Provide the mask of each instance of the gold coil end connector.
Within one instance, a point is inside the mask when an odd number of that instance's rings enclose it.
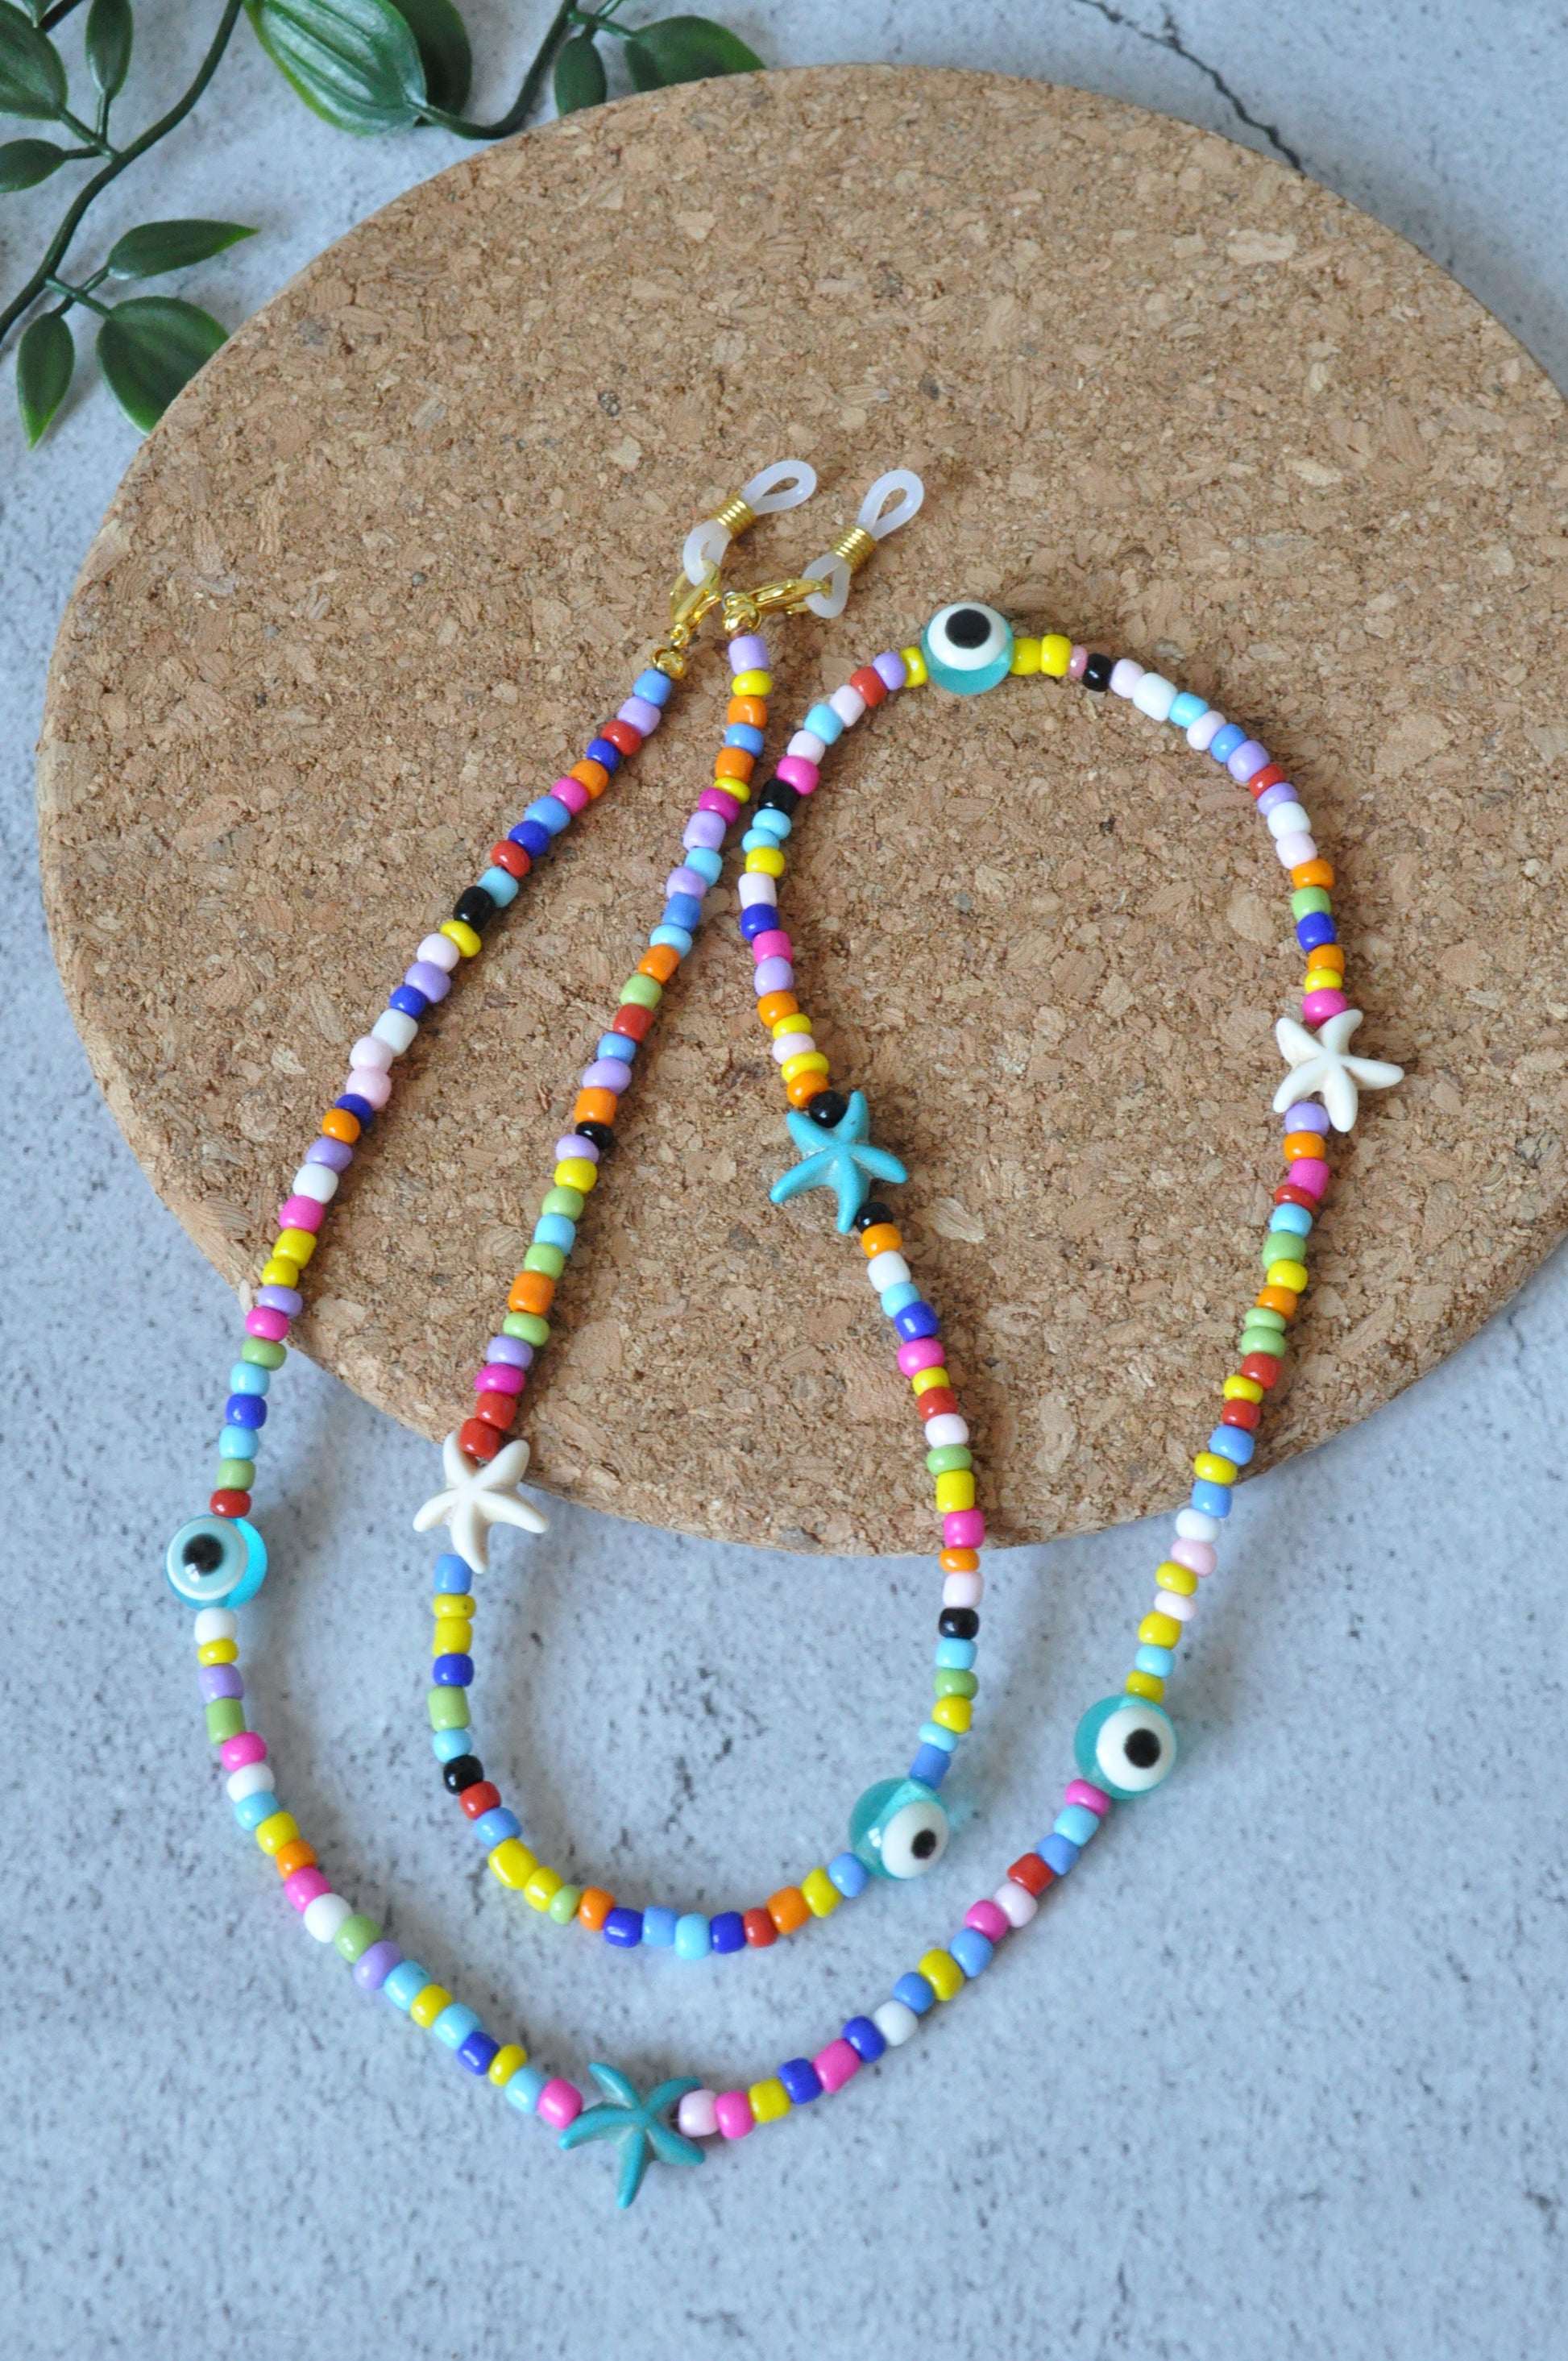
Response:
[[[729,497],[715,512],[714,521],[723,526],[732,537],[738,537],[745,533],[756,522],[756,512],[740,493]]]
[[[830,552],[845,559],[852,575],[857,573],[875,551],[877,544],[872,535],[857,522],[829,544]]]

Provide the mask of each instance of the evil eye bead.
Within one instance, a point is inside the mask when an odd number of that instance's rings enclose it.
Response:
[[[1075,1738],[1075,1757],[1081,1774],[1120,1801],[1134,1800],[1161,1784],[1174,1766],[1178,1752],[1177,1732],[1162,1708],[1146,1699],[1120,1694],[1100,1701],[1081,1719]]]
[[[269,1558],[260,1532],[246,1520],[206,1515],[187,1521],[171,1538],[166,1554],[166,1576],[176,1596],[193,1609],[243,1604],[256,1594],[265,1577]]]
[[[946,1850],[949,1831],[948,1817],[934,1791],[918,1780],[905,1778],[879,1782],[861,1795],[852,1812],[850,1826],[850,1847],[857,1857],[874,1875],[901,1880],[920,1876],[933,1867]]]
[[[922,637],[921,648],[931,678],[943,687],[961,695],[976,694],[993,686],[1008,675],[1014,653],[1014,635],[1008,620],[994,609],[975,601],[961,601],[945,607],[930,620]]]

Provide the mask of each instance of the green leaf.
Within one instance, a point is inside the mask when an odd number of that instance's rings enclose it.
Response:
[[[110,275],[123,279],[145,278],[192,266],[256,234],[255,229],[233,223],[195,219],[178,219],[145,224],[123,236],[111,249],[104,267]]]
[[[464,22],[451,0],[392,0],[392,4],[412,32],[423,67],[427,93],[433,104],[452,112],[460,112],[468,94],[472,77],[472,52]]]
[[[641,27],[627,46],[629,70],[638,89],[665,86],[723,75],[763,70],[763,60],[731,31],[706,18],[690,15],[671,17]]]
[[[558,114],[563,115],[604,103],[608,89],[605,66],[591,34],[583,32],[567,40],[557,53],[554,72],[554,93]]]
[[[16,192],[36,185],[51,175],[67,159],[67,152],[51,142],[36,138],[25,138],[0,145],[0,194]]]
[[[133,424],[148,432],[179,392],[226,340],[226,331],[211,314],[179,298],[149,296],[127,299],[109,313],[99,332],[95,354],[104,380]]]
[[[52,43],[9,1],[0,6],[0,112],[38,119],[57,119],[67,99],[67,79],[63,63]]]
[[[16,390],[19,410],[29,447],[35,446],[49,423],[71,384],[74,369],[75,351],[71,334],[59,311],[42,313],[31,322],[19,342],[16,369]]]
[[[304,102],[334,126],[362,135],[408,128],[419,121],[428,103],[424,72],[416,41],[407,21],[388,0],[246,0],[247,9],[261,44]]]
[[[133,47],[133,22],[130,0],[92,0],[85,32],[85,57],[95,86],[104,99],[113,99],[122,88],[127,76]]]

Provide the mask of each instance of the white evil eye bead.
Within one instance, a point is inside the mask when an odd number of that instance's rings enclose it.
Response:
[[[881,1781],[862,1794],[852,1811],[850,1826],[850,1849],[874,1875],[903,1880],[921,1875],[934,1866],[946,1850],[949,1832],[948,1817],[934,1791],[920,1781],[905,1778]]]
[[[1176,1763],[1179,1743],[1173,1723],[1158,1705],[1124,1693],[1100,1701],[1083,1716],[1075,1737],[1075,1757],[1081,1774],[1122,1802],[1137,1798],[1162,1784]]]
[[[267,1551],[260,1533],[246,1520],[206,1515],[187,1521],[171,1539],[166,1554],[166,1576],[176,1596],[195,1609],[221,1604],[232,1607],[246,1603],[259,1588],[267,1572]]]
[[[977,694],[994,686],[1007,675],[1014,657],[1014,635],[1008,620],[994,609],[975,601],[959,601],[943,608],[929,620],[922,636],[921,648],[931,677],[939,686],[960,695]]]

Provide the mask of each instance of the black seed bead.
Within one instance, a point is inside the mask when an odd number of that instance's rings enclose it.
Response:
[[[829,1088],[814,1095],[807,1103],[806,1111],[813,1122],[825,1128],[831,1128],[842,1120],[849,1111],[849,1102],[843,1094]]]
[[[444,1766],[443,1774],[444,1784],[450,1793],[456,1795],[481,1782],[484,1776],[482,1762],[471,1753],[453,1758]]]
[[[614,1133],[609,1126],[597,1120],[589,1119],[576,1123],[573,1127],[576,1134],[589,1140],[599,1149],[601,1156],[609,1155],[615,1147]]]
[[[454,908],[454,917],[480,932],[496,914],[498,906],[488,889],[477,884],[467,888],[459,897]]]
[[[857,1233],[861,1233],[872,1226],[893,1223],[894,1218],[892,1209],[879,1199],[873,1198],[867,1202],[853,1217],[852,1225]]]
[[[754,798],[755,807],[776,809],[792,818],[802,799],[799,791],[775,779],[769,782]]]
[[[940,1637],[971,1641],[977,1637],[980,1626],[979,1615],[973,1609],[948,1608],[940,1613],[938,1627]]]
[[[1102,692],[1108,689],[1113,667],[1112,659],[1107,655],[1096,653],[1089,655],[1082,677],[1082,685],[1089,689]]]

